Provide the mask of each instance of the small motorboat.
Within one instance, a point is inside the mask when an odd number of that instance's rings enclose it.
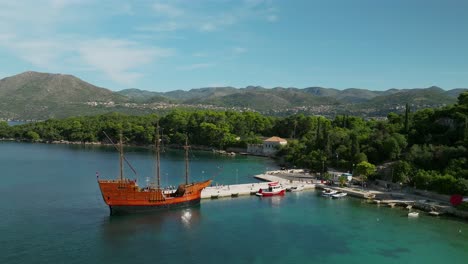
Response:
[[[291,192],[298,192],[304,190],[305,187],[303,186],[292,186],[290,189]]]
[[[330,195],[332,196],[332,198],[336,199],[341,198],[347,196],[347,193],[343,192],[338,192],[335,194]]]
[[[408,217],[418,217],[419,215],[419,213],[417,212],[409,212],[408,215]]]
[[[328,188],[325,188],[322,192],[322,196],[327,197],[333,197],[331,196],[338,193],[338,191]]]
[[[436,211],[431,211],[430,210],[429,215],[435,216],[439,216],[443,213]]]
[[[256,194],[257,196],[264,197],[280,195],[284,195],[286,190],[286,189],[282,187],[279,183],[280,182],[273,182],[268,184],[268,188],[266,189],[259,189],[259,190]]]

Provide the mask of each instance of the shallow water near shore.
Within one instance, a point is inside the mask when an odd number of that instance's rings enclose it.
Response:
[[[427,216],[423,212],[418,219],[408,219],[405,209],[381,207],[350,197],[334,200],[321,197],[314,191],[290,193],[283,197],[260,198],[252,196],[202,201],[200,206],[188,209],[164,211],[153,214],[110,217],[108,209],[102,200],[96,181],[96,171],[104,178],[114,178],[118,172],[118,156],[112,147],[55,145],[0,142],[0,165],[1,169],[0,202],[0,263],[140,263],[144,262],[177,263],[369,263],[465,263],[468,258],[468,223],[452,218]],[[191,152],[191,180],[200,180],[214,177],[218,184],[246,183],[255,181],[251,176],[274,168],[272,161],[264,158],[243,156],[227,157],[205,152]],[[136,169],[138,176],[126,169],[129,178],[137,178],[140,185],[144,186],[155,170],[151,151],[139,148],[126,148],[127,157]],[[183,154],[179,151],[168,151],[162,155],[162,183],[175,186],[184,179]]]

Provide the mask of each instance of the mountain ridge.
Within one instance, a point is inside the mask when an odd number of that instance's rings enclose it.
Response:
[[[304,88],[286,87],[265,88],[261,86],[248,86],[241,88],[237,88],[229,86],[196,88],[188,90],[177,90],[165,92],[158,92],[143,90],[135,88],[120,90],[115,92],[105,88],[99,87],[68,74],[57,74],[30,71],[0,79],[0,118],[7,119],[42,119],[54,117],[58,118],[73,115],[87,115],[114,111],[135,114],[143,114],[178,107],[212,109],[251,110],[269,114],[280,115],[286,113],[298,113],[328,115],[343,114],[354,114],[366,116],[385,117],[388,112],[399,111],[401,105],[408,103],[412,104],[414,109],[429,107],[438,107],[456,102],[457,95],[468,89],[460,88],[445,90],[436,86],[425,88],[401,89],[392,88],[384,91],[357,88],[339,89],[314,86]]]

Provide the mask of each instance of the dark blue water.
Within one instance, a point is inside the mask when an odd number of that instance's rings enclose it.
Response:
[[[423,215],[417,219],[408,219],[404,210],[379,207],[354,199],[331,200],[320,197],[314,192],[289,193],[284,197],[260,198],[251,196],[229,199],[203,200],[199,207],[161,212],[156,214],[110,217],[108,209],[102,201],[96,181],[95,172],[99,171],[102,177],[115,177],[118,171],[118,155],[110,148],[36,144],[0,143],[0,165],[2,169],[0,191],[0,263],[246,263],[468,263],[468,223],[449,218],[434,218]],[[194,180],[211,177],[224,184],[253,181],[250,176],[273,166],[270,160],[254,157],[226,157],[195,151],[192,156],[191,169]],[[180,152],[172,151],[163,154],[162,171],[167,174],[166,184],[176,184],[183,179],[183,157]],[[152,174],[154,164],[150,151],[134,148],[127,149],[128,157],[138,170],[138,181],[143,184],[147,176]]]

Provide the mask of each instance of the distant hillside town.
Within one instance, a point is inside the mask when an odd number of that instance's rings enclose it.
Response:
[[[20,74],[0,79],[0,119],[7,120],[43,120],[51,118],[63,118],[73,116],[92,115],[116,112],[137,115],[155,113],[164,114],[176,108],[199,110],[232,111],[242,112],[247,111],[257,112],[268,116],[286,116],[295,114],[316,115],[332,118],[338,115],[353,115],[362,117],[366,119],[385,119],[390,112],[402,113],[407,103],[414,110],[429,108],[437,108],[455,103],[458,95],[468,89],[462,88],[447,90],[434,86],[427,88],[403,89],[391,89],[384,91],[376,91],[353,88],[341,90],[331,88],[313,87],[301,88],[285,87],[266,88],[258,86],[249,86],[244,88],[224,87],[213,87],[193,89],[186,91],[178,90],[167,92],[154,92],[136,89],[128,89],[116,92],[90,84],[72,75],[31,72],[25,72]]]

